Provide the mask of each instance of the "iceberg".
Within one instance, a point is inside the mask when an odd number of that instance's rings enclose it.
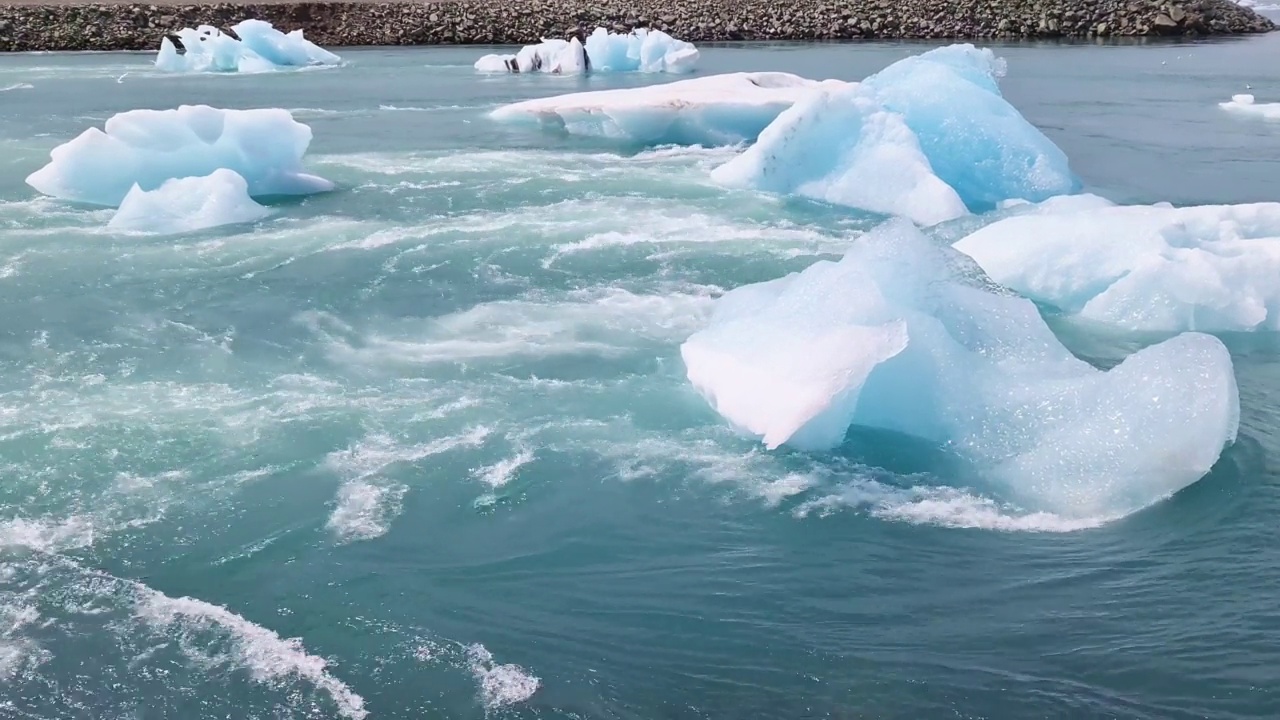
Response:
[[[1139,206],[1063,206],[1052,202],[1031,211],[993,223],[959,240],[953,247],[974,259],[991,278],[1027,297],[1081,318],[1133,331],[1280,331],[1280,203],[1175,208],[1169,205]]]
[[[104,130],[93,128],[52,150],[50,163],[28,176],[26,182],[41,193],[67,200],[117,207],[136,184],[143,191],[155,190],[172,178],[205,176],[220,168],[232,169],[246,180],[250,196],[301,195],[332,190],[334,185],[326,179],[302,172],[302,159],[313,137],[309,127],[294,120],[288,110],[278,109],[226,110],[200,105],[167,110],[136,110],[120,113],[107,120]]]
[[[540,72],[563,74],[575,74],[590,71],[612,72],[687,73],[695,69],[700,54],[694,45],[674,38],[662,31],[639,28],[628,34],[616,34],[597,27],[583,42],[575,38],[569,40],[543,39],[541,43],[524,47],[514,55],[489,54],[476,61],[475,70],[488,73],[517,73]]]
[[[539,124],[572,134],[624,139],[646,144],[726,145],[752,141],[782,112],[800,100],[823,88],[843,87],[847,84],[836,80],[816,81],[781,72],[745,72],[710,76],[645,87],[583,92],[524,101],[499,107],[490,114],[493,119],[506,122]]]
[[[269,215],[271,211],[249,198],[247,182],[238,173],[227,169],[219,169],[206,176],[169,179],[155,190],[145,191],[135,184],[107,225],[108,230],[153,234],[173,234],[191,232],[229,224],[254,222]]]
[[[728,422],[772,449],[785,444],[801,450],[826,450],[840,445],[852,425],[894,431],[944,446],[969,462],[981,477],[1022,507],[1077,517],[1116,517],[1157,501],[1204,476],[1236,436],[1240,406],[1230,355],[1217,337],[1187,333],[1137,352],[1105,373],[1078,359],[1059,343],[1032,303],[994,285],[968,257],[932,242],[905,219],[894,219],[858,240],[839,262],[823,261],[783,278],[733,289],[717,301],[707,327],[691,336],[681,348],[689,381]]]
[[[993,209],[1003,201],[1018,199],[1034,202],[1079,191],[1081,184],[1069,167],[1065,154],[1002,98],[996,81],[1004,72],[1004,63],[989,50],[967,45],[953,45],[899,61],[861,83],[828,89],[794,104],[761,133],[758,143],[713,172],[713,179],[724,185],[800,195],[874,212],[904,216],[924,226]]]
[[[305,40],[300,29],[286,34],[277,30],[268,22],[257,20],[245,20],[231,28],[234,36],[207,25],[179,30],[177,35],[185,51],[181,54],[169,38],[163,38],[154,65],[163,72],[178,73],[238,72],[249,73],[268,72],[285,68],[340,64],[340,57]]]
[[[1280,102],[1258,104],[1255,100],[1255,96],[1251,94],[1236,94],[1229,102],[1219,103],[1219,107],[1230,112],[1242,115],[1262,118],[1268,120],[1280,121]]]

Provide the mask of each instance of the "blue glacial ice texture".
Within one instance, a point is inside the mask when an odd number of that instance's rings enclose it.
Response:
[[[268,72],[287,68],[320,65],[336,65],[340,63],[340,57],[304,39],[302,30],[295,30],[287,34],[278,31],[269,23],[258,20],[245,20],[231,28],[239,39],[210,26],[182,29],[176,33],[185,51],[180,54],[174,44],[167,38],[163,38],[155,63],[159,71],[173,73],[249,73]]]
[[[135,185],[125,198],[107,226],[112,231],[152,234],[172,234],[196,231],[224,225],[257,221],[269,215],[270,211],[250,198],[246,181],[236,172],[226,169],[219,169],[207,176],[170,179],[155,190],[145,191]]]
[[[932,243],[907,221],[896,219],[858,240],[839,262],[824,261],[784,278],[734,289],[719,300],[707,327],[691,336],[681,348],[690,382],[728,422],[772,448],[785,444],[807,451],[836,448],[853,425],[901,432],[952,449],[1024,507],[1079,517],[1116,517],[1152,503],[1202,478],[1236,435],[1240,408],[1231,359],[1223,344],[1212,336],[1189,332],[1135,353],[1106,373],[1076,358],[1060,344],[1031,303],[996,287],[967,256]]]
[[[104,130],[93,128],[52,150],[50,163],[30,175],[26,182],[41,193],[68,200],[115,207],[119,205],[135,184],[145,191],[155,190],[169,179],[205,176],[220,168],[231,169],[245,179],[251,196],[302,195],[334,189],[331,181],[303,172],[302,159],[313,136],[309,126],[295,121],[286,109],[223,110],[206,106],[182,106],[168,110],[134,110],[118,114],[107,120]]]
[[[904,216],[926,225],[958,217],[965,212],[985,212],[1010,199],[1037,201],[1079,191],[1081,185],[1061,150],[1017,112],[1001,95],[996,80],[1004,73],[1004,63],[989,50],[955,44],[899,61],[862,82],[811,96],[780,115],[751,148],[713,173],[719,183],[782,193],[795,193],[871,211]]]
[[[953,247],[976,260],[993,279],[1027,297],[1084,319],[1134,331],[1280,331],[1280,202],[1176,208],[1168,205],[1116,206],[1086,195],[1049,200],[982,228],[958,240]]]

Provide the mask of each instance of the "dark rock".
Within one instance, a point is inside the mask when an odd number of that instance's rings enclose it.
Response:
[[[639,27],[661,27],[677,37],[698,41],[851,39],[857,37],[983,39],[998,37],[1072,37],[1157,34],[1236,34],[1274,31],[1274,23],[1228,0],[979,0],[957,3],[952,0],[742,0],[715,4],[702,0],[514,0],[439,0],[435,2],[327,2],[309,1],[277,4],[104,5],[0,5],[0,50],[155,50],[165,33],[204,23],[226,28],[247,17],[266,20],[286,31],[301,27],[307,38],[323,46],[478,43],[529,44],[542,38],[588,33],[598,25],[620,32]]]

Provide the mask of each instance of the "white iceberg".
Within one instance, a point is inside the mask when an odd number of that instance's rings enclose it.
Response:
[[[745,72],[710,76],[645,87],[584,92],[529,100],[499,107],[490,116],[499,121],[536,123],[573,134],[623,139],[649,144],[725,145],[754,140],[778,115],[801,99],[823,88],[844,87],[846,83],[833,80],[820,82],[781,72]]]
[[[614,72],[687,73],[695,69],[700,54],[694,45],[674,38],[662,31],[640,28],[626,34],[616,34],[597,27],[584,43],[575,38],[570,40],[544,39],[539,44],[526,46],[514,55],[491,54],[481,57],[475,64],[475,70],[488,73],[517,73],[540,72],[560,74],[576,74],[589,71]]]
[[[247,183],[238,173],[227,169],[219,169],[207,176],[170,179],[153,191],[145,191],[135,184],[107,225],[107,230],[153,234],[173,234],[191,232],[229,224],[254,222],[269,215],[270,211],[250,198]]]
[[[1268,120],[1275,120],[1280,121],[1280,102],[1274,103],[1256,103],[1254,94],[1236,94],[1229,102],[1219,103],[1219,107],[1231,112],[1243,115],[1262,118]]]
[[[1031,303],[993,285],[969,258],[927,239],[910,223],[898,218],[858,240],[839,262],[824,261],[784,278],[734,289],[718,300],[708,326],[690,337],[681,349],[690,382],[733,426],[775,448],[784,444],[808,451],[839,446],[852,425],[894,431],[939,444],[971,462],[980,477],[1022,507],[1078,517],[1115,517],[1157,501],[1204,476],[1236,435],[1239,405],[1231,358],[1221,341],[1209,335],[1188,333],[1142,350],[1105,373],[1076,358],[1060,344]]]
[[[989,50],[966,45],[952,45],[900,61],[861,82],[813,94],[781,114],[761,135],[757,144],[713,172],[713,179],[725,185],[796,194],[875,212],[904,216],[925,225],[959,217],[967,212],[985,212],[1010,199],[1036,201],[1080,190],[1064,153],[1001,97],[996,79],[1004,73],[1004,63]]]
[[[1082,318],[1134,331],[1280,331],[1280,203],[1175,208],[1170,205],[1097,207],[1097,198],[1091,205],[1048,203],[1029,212],[995,222],[959,240],[954,247],[974,259],[992,279],[1030,298]]]
[[[163,72],[179,73],[234,72],[247,73],[268,72],[285,68],[340,64],[340,57],[304,39],[302,30],[295,30],[287,34],[281,32],[265,21],[245,20],[232,27],[233,36],[207,25],[179,30],[177,35],[185,51],[181,54],[169,38],[164,38],[154,64]]]
[[[105,123],[105,132],[94,127],[51,151],[51,162],[25,179],[38,192],[67,200],[117,207],[135,185],[146,191],[155,190],[170,179],[208,175],[221,167],[233,170],[246,180],[250,196],[301,195],[332,190],[332,182],[303,172],[302,159],[313,137],[309,126],[295,121],[286,109],[223,110],[205,106],[183,106],[169,110],[135,110],[117,114]]]

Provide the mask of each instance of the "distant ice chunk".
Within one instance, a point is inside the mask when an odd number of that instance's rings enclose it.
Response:
[[[200,105],[167,110],[135,110],[117,114],[105,123],[105,132],[94,127],[51,151],[51,162],[28,177],[26,182],[41,193],[68,200],[117,207],[135,184],[143,191],[156,190],[168,179],[205,176],[220,168],[232,169],[246,180],[250,196],[299,195],[331,190],[334,186],[328,180],[303,172],[302,159],[313,136],[309,126],[294,121],[289,111],[281,109],[226,110]]]
[[[153,191],[145,191],[135,185],[125,198],[107,226],[109,230],[155,234],[172,234],[190,232],[228,224],[253,222],[268,216],[271,211],[249,198],[247,182],[238,173],[227,169],[219,169],[207,176],[170,179]]]
[[[560,74],[578,74],[589,70],[604,72],[687,73],[695,69],[700,54],[693,44],[673,38],[663,31],[640,28],[626,34],[616,34],[597,27],[584,43],[577,40],[543,39],[541,43],[524,47],[514,55],[491,54],[481,57],[474,65],[478,71],[489,73],[517,73],[540,72]]]
[[[1220,107],[1230,112],[1248,116],[1259,117],[1268,120],[1275,120],[1280,121],[1280,102],[1259,104],[1255,102],[1255,96],[1251,94],[1238,94],[1233,96],[1230,102],[1219,103]]]
[[[760,136],[759,143],[712,173],[721,184],[801,195],[871,211],[904,216],[925,225],[952,219],[967,212],[987,212],[1010,198],[1036,201],[1080,190],[1080,182],[1071,171],[1065,154],[1002,98],[996,81],[1004,72],[1004,63],[989,50],[967,45],[952,45],[899,61],[862,82],[816,93],[782,113]]]
[[[1135,353],[1107,373],[1074,357],[1053,335],[1032,303],[995,287],[967,257],[931,242],[909,223],[899,218],[860,238],[839,262],[824,261],[784,278],[737,288],[718,300],[708,326],[688,339],[681,349],[690,382],[727,421],[773,448],[786,444],[811,451],[839,446],[852,425],[895,431],[943,445],[970,461],[979,474],[1024,507],[1076,517],[1115,517],[1155,502],[1204,476],[1236,435],[1239,409],[1231,358],[1220,340],[1191,332]]]
[[[162,72],[181,73],[233,72],[248,73],[268,72],[285,68],[340,64],[340,57],[305,40],[301,29],[286,34],[277,30],[268,22],[257,20],[245,20],[231,28],[235,36],[223,32],[214,26],[203,25],[196,28],[184,28],[176,33],[185,51],[181,54],[169,38],[163,38],[155,63]]]
[[[625,139],[651,144],[725,145],[754,140],[778,115],[798,101],[824,88],[843,87],[846,83],[832,80],[820,82],[781,72],[722,74],[645,87],[584,92],[523,101],[498,108],[490,116],[499,121],[541,123],[573,134]]]
[[[993,223],[959,240],[954,248],[974,258],[994,280],[1028,297],[1086,319],[1136,331],[1219,331],[1280,330],[1280,203],[1175,208],[1169,205],[1089,207],[1048,203],[1041,208]]]
[[[296,29],[286,34],[273,27],[269,22],[253,19],[247,19],[230,28],[240,39],[244,47],[277,66],[286,67],[297,67],[317,65],[337,65],[342,61],[339,56],[306,40],[301,29]]]

